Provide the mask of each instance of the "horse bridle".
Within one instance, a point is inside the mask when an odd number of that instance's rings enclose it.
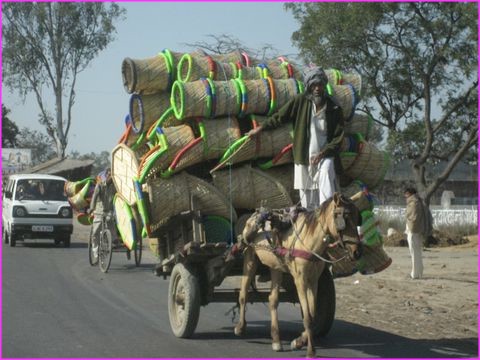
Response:
[[[360,239],[357,233],[357,241],[355,242],[352,240],[344,240],[343,235],[343,231],[346,227],[345,212],[345,208],[343,205],[341,208],[337,207],[334,208],[334,220],[337,231],[339,235],[338,239],[334,242],[328,245],[329,249],[338,246],[347,253],[345,255],[338,259],[331,260],[327,259],[320,255],[314,252],[309,250],[310,253],[317,258],[327,263],[331,263],[332,264],[344,260],[348,255],[348,251],[346,248],[345,244],[352,243],[356,244],[356,245],[360,244]],[[295,234],[295,240],[290,247],[294,248],[295,241],[299,240],[298,241],[303,244],[303,243],[295,226],[295,223],[291,220],[292,227]],[[323,240],[324,242],[328,241],[328,236],[331,236],[330,231],[324,227],[322,223],[322,230],[325,236]],[[343,219],[343,224],[338,221],[337,222],[339,215],[342,221]],[[349,218],[350,225],[356,227],[356,224],[352,224]],[[305,222],[303,222],[300,232],[305,224]],[[338,229],[339,225],[342,229]],[[343,198],[342,200],[342,206],[343,204]]]
[[[347,220],[349,225],[356,228],[356,224],[353,223],[353,219],[350,217],[345,218],[346,209],[344,205],[344,199],[341,198],[342,203],[342,207],[335,207],[334,212],[334,221],[336,228],[337,232],[339,235],[337,240],[329,245],[330,249],[331,248],[339,246],[342,250],[347,251],[346,244],[353,244],[357,245],[361,244],[359,235],[357,233],[357,237],[356,241],[352,239],[352,240],[349,239],[345,240],[343,235],[343,230],[347,228]]]

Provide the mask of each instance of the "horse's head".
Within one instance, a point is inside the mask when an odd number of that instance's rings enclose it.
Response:
[[[327,215],[327,228],[329,233],[335,240],[335,244],[348,251],[349,256],[353,260],[358,260],[362,254],[362,248],[358,232],[357,227],[361,225],[361,216],[359,210],[351,200],[340,193],[336,192],[332,198]]]

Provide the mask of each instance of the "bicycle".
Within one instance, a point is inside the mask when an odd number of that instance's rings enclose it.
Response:
[[[89,261],[90,265],[94,266],[98,264],[101,271],[105,273],[108,272],[111,262],[113,247],[112,233],[109,227],[109,224],[113,219],[111,212],[106,214],[102,214],[101,219],[101,228],[98,243],[98,249],[97,253],[94,252],[94,248],[93,244],[94,240],[93,233],[93,226],[92,226],[89,239],[88,246]]]
[[[111,230],[114,225],[114,218],[112,213],[102,214],[102,221],[97,254],[94,253],[93,248],[93,225],[90,232],[90,236],[88,245],[89,261],[90,265],[94,266],[98,264],[102,272],[108,272],[111,262],[113,250],[121,248],[126,248],[118,238],[118,233],[115,239],[113,238]],[[133,247],[135,264],[137,267],[140,265],[142,256],[142,238],[140,234]],[[127,260],[131,260],[131,250],[127,249],[126,252]]]

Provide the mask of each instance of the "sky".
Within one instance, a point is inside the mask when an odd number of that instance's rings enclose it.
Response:
[[[117,32],[115,40],[91,62],[90,66],[78,76],[76,90],[76,102],[73,108],[72,122],[66,154],[76,151],[82,154],[93,152],[111,151],[117,143],[125,128],[124,119],[128,111],[130,95],[123,88],[121,72],[121,65],[124,58],[141,59],[151,57],[166,48],[176,52],[191,52],[195,48],[188,47],[185,43],[205,42],[212,41],[208,36],[212,34],[218,36],[225,34],[232,36],[249,48],[260,49],[262,45],[269,44],[278,50],[278,55],[297,54],[298,50],[292,46],[291,34],[300,27],[291,13],[284,10],[282,2],[204,2],[200,3],[192,2],[120,2],[127,12],[125,20],[117,22]],[[12,110],[8,117],[21,128],[26,127],[44,132],[43,128],[38,122],[39,108],[33,96],[28,96],[24,104],[18,94],[12,94],[2,86],[2,103]],[[52,92],[48,101],[54,101]]]

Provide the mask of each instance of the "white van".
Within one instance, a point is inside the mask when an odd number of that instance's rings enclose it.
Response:
[[[37,174],[18,174],[10,176],[3,192],[2,213],[2,225],[4,242],[14,247],[18,240],[33,239],[53,239],[57,245],[63,241],[64,247],[69,247],[71,235],[73,231],[72,210],[64,191],[66,179],[58,176]]]

